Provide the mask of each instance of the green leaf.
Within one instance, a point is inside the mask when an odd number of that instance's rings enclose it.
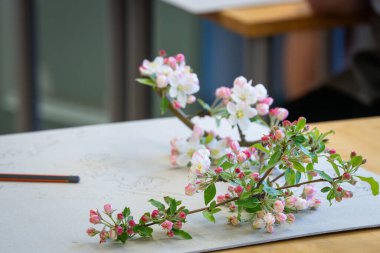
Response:
[[[273,167],[280,159],[282,154],[281,150],[277,150],[270,158],[268,162],[268,167]]]
[[[321,178],[326,180],[330,182],[333,182],[333,180],[328,174],[323,171],[317,170],[314,171],[317,172]]]
[[[301,117],[298,121],[296,126],[296,130],[299,131],[303,129],[305,127],[306,123],[306,119],[303,117]]]
[[[214,135],[212,134],[208,134],[205,139],[205,143],[206,145],[210,143],[214,138]]]
[[[125,233],[123,233],[117,237],[117,241],[122,241],[120,242],[125,243],[127,241],[128,237],[127,233],[123,232]]]
[[[296,161],[292,161],[294,168],[295,169],[300,172],[303,173],[305,172],[305,169],[303,165]]]
[[[331,206],[331,201],[335,196],[334,190],[330,190],[330,191],[327,196],[327,199],[330,203]]]
[[[215,223],[215,218],[211,212],[210,214],[210,212],[206,210],[202,212],[203,216],[208,220],[214,223]]]
[[[261,205],[257,205],[256,207],[252,208],[248,208],[244,209],[247,211],[245,212],[251,213],[255,213],[261,210],[262,210],[262,209]]]
[[[170,102],[169,101],[166,97],[167,96],[162,96],[160,105],[161,113],[162,114],[164,114],[166,111],[168,107]]]
[[[209,210],[210,210],[214,209],[216,205],[216,201],[215,200],[211,202],[209,206]]]
[[[137,225],[133,227],[133,231],[143,237],[151,237],[152,235],[153,229],[150,227],[145,226],[141,225]]]
[[[307,140],[303,135],[297,135],[292,138],[293,139],[295,143],[297,143],[301,144]]]
[[[174,229],[172,230],[174,234],[174,235],[178,236],[184,239],[192,239],[191,235],[188,233],[182,230],[178,230]]]
[[[263,152],[268,154],[269,152],[269,150],[264,147],[263,147],[261,143],[257,143],[252,146],[255,147],[257,149],[258,149]]]
[[[353,168],[357,167],[361,165],[363,160],[362,156],[356,156],[352,157],[350,162]]]
[[[158,210],[163,211],[165,210],[165,205],[162,203],[156,200],[152,199],[149,200],[149,201],[153,206],[157,207]]]
[[[245,199],[249,197],[250,197],[251,193],[246,191],[245,191],[240,195],[240,199]]]
[[[287,184],[290,185],[294,185],[295,183],[295,173],[292,169],[288,168],[287,168],[285,172],[285,179]]]
[[[216,194],[216,188],[214,183],[213,183],[211,184],[210,184],[204,192],[204,199],[205,205],[209,205],[207,204],[210,203],[211,199],[212,201]]]
[[[177,204],[176,200],[172,199],[170,203],[169,210],[170,210],[170,214],[175,214],[177,208]]]
[[[315,154],[314,154],[307,149],[302,145],[298,143],[295,143],[296,146],[306,155],[312,158],[315,157]]]
[[[333,160],[328,160],[329,164],[330,163],[334,170],[337,176],[340,176],[340,172],[338,167]]]
[[[211,213],[214,214],[219,212],[223,209],[219,208],[215,208],[211,210]]]
[[[155,81],[151,80],[153,79],[147,78],[137,78],[136,81],[141,84],[147,85],[153,87],[157,86],[156,85]]]
[[[368,183],[369,184],[371,188],[372,194],[376,196],[377,195],[379,194],[379,184],[373,177],[369,177],[355,176],[358,178],[363,181]]]
[[[298,171],[296,173],[295,182],[297,185],[300,181],[301,177],[301,173]]]
[[[244,199],[240,199],[236,201],[235,200],[235,204],[246,208],[254,208],[258,205],[260,205],[260,201],[255,197],[249,197],[251,198]]]
[[[325,187],[321,189],[321,192],[325,193],[331,190],[331,187]]]
[[[128,217],[129,216],[131,212],[130,213],[130,208],[125,207],[123,211],[122,212],[122,213],[124,217]]]
[[[282,193],[282,192],[273,188],[269,186],[268,186],[267,182],[264,182],[263,185],[263,191],[269,194],[269,195],[276,196],[281,195]]]
[[[222,163],[220,167],[224,168],[222,169],[225,170],[231,168],[234,164],[231,163],[227,161],[226,160],[223,164]]]
[[[201,99],[198,98],[197,100],[198,102],[202,107],[204,109],[208,111],[210,111],[210,109],[211,109],[209,105]]]

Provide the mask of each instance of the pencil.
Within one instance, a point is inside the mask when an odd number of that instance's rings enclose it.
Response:
[[[80,178],[78,177],[80,176],[64,175],[57,175],[35,174],[27,174],[5,173],[0,173],[0,181],[19,182],[34,182],[55,183],[79,183]]]

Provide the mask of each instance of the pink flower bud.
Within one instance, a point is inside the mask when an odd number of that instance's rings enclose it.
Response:
[[[168,83],[168,78],[164,75],[158,75],[156,79],[156,83],[158,88],[163,88],[167,87],[167,86],[169,82]]]
[[[128,228],[127,230],[127,234],[130,236],[134,234],[134,232],[132,228]]]
[[[287,215],[287,220],[290,224],[291,223],[295,222],[295,218],[294,214],[290,213],[288,214]]]
[[[226,156],[229,162],[234,163],[236,162],[236,157],[233,153],[230,153],[226,154]]]
[[[276,130],[274,134],[274,136],[276,140],[280,140],[284,139],[285,135],[283,131],[281,130]]]
[[[125,216],[121,213],[119,213],[118,212],[117,217],[118,220],[122,220],[124,217]]]
[[[350,155],[351,158],[355,157],[356,155],[357,157],[357,153],[354,151],[352,151]]]
[[[279,212],[281,213],[277,213],[276,216],[276,220],[281,223],[287,220],[287,218],[286,214]]]
[[[243,192],[243,187],[241,185],[237,185],[234,189],[235,193],[239,195]]]
[[[228,185],[228,191],[232,193],[233,191],[234,193],[234,187],[230,185],[229,187]]]
[[[236,172],[237,174],[241,172],[240,168],[235,168],[234,172],[235,170],[235,174]]]
[[[166,64],[170,66],[173,70],[175,70],[177,66],[177,62],[175,58],[173,57],[169,57],[167,58],[167,62]]]
[[[260,180],[260,176],[258,172],[253,172],[251,175],[252,180],[255,180],[253,181],[258,182]]]
[[[170,238],[172,238],[174,236],[174,232],[172,231],[170,231],[165,234]]]
[[[245,154],[246,153],[240,152],[239,152],[237,156],[235,157],[237,157],[237,161],[240,163],[242,163],[246,161],[247,157]]]
[[[104,212],[107,214],[111,214],[112,212],[112,208],[111,204],[105,204],[104,207]]]
[[[252,153],[256,151],[255,150],[253,147],[252,151],[247,149],[242,151],[247,157],[247,159],[250,159],[252,154],[251,155],[251,151]]]
[[[266,230],[268,233],[272,233],[274,230],[274,229],[273,225],[268,225],[267,227],[266,225]]]
[[[187,104],[192,104],[196,101],[196,97],[194,95],[190,95],[187,100]]]
[[[185,188],[185,194],[189,196],[192,196],[196,191],[196,187],[192,184],[189,183]]]
[[[344,174],[343,172],[342,179],[345,180],[350,180],[351,179],[351,175],[347,172],[345,172]]]
[[[296,198],[296,201],[294,205],[297,210],[305,210],[308,206],[308,204],[306,200],[302,198]]]
[[[236,210],[236,205],[234,204],[230,204],[229,206],[229,210],[232,212]]]
[[[230,216],[229,218],[228,216],[228,221],[231,225],[235,226],[239,224],[240,223],[236,216]]]
[[[180,53],[181,54],[177,54],[175,58],[178,63],[186,62],[185,61],[185,56],[184,55]]]
[[[90,216],[93,215],[98,215],[98,210],[96,209],[91,209],[90,212]]]
[[[336,150],[334,149],[330,149],[329,152],[331,154],[335,154],[336,152]]]
[[[161,226],[164,230],[168,231],[168,232],[172,230],[173,224],[171,221],[168,220],[164,221],[162,224],[161,222]]]
[[[240,146],[238,142],[234,140],[232,140],[229,144],[230,147],[233,152],[237,154],[239,152],[240,148]]]
[[[283,108],[279,108],[277,112],[276,118],[280,121],[282,121],[286,119],[288,117],[289,113],[287,109]]]
[[[160,51],[159,49],[159,55],[163,57],[165,57],[167,54],[165,50],[161,49]]]
[[[315,177],[319,174],[318,173],[314,171],[309,171],[307,172],[310,176]]]
[[[136,224],[134,220],[130,220],[129,222],[128,220],[128,223],[130,227],[134,227]]]
[[[273,225],[275,222],[275,218],[272,213],[266,213],[263,218],[263,219],[267,226]]]
[[[344,189],[340,186],[337,186],[336,189],[337,192],[342,192],[343,190]]]
[[[352,198],[353,196],[353,192],[351,191],[345,191],[344,193],[344,197],[347,198]]]
[[[87,232],[88,235],[92,237],[99,233],[95,228],[89,227],[91,228],[88,228],[86,232]]]
[[[153,219],[157,218],[160,212],[159,210],[153,210],[151,214],[151,216]]]
[[[294,207],[295,204],[297,200],[297,197],[293,196],[290,196],[285,199],[286,207],[290,207],[290,208]]]
[[[216,174],[221,174],[219,173],[223,172],[223,168],[222,167],[218,167],[214,170]]]
[[[176,100],[174,100],[173,103],[173,107],[176,109],[180,109],[181,107],[180,103]]]
[[[269,106],[271,106],[273,103],[273,98],[272,97],[268,97],[260,101],[260,103],[267,104]]]
[[[306,185],[303,191],[303,195],[304,195],[306,199],[309,199],[313,198],[317,191],[315,187],[312,185]]]
[[[117,238],[117,232],[113,229],[112,228],[109,232],[109,238],[112,240],[116,240]]]
[[[264,135],[261,139],[262,142],[265,143],[269,141],[270,139],[271,138],[267,135]]]
[[[282,213],[284,209],[284,207],[283,202],[279,200],[276,200],[274,203],[273,207],[275,211],[275,212],[280,213]]]
[[[141,220],[140,218],[141,222],[145,223],[149,221],[150,221],[150,217],[147,215],[142,215]]]
[[[258,103],[256,106],[257,113],[261,116],[267,115],[269,112],[269,105],[268,105],[264,103]]]
[[[223,195],[218,195],[217,198],[217,203],[221,203],[221,202],[225,201],[225,196]]]
[[[117,226],[116,229],[117,235],[121,235],[123,232],[123,228],[121,226]]]
[[[292,124],[289,120],[285,120],[282,122],[282,126],[284,127],[288,127],[292,125]]]
[[[89,221],[91,222],[89,223],[96,224],[100,223],[100,217],[97,215],[91,215]]]
[[[245,176],[246,175],[242,172],[240,172],[237,176],[239,179],[243,179]]]
[[[182,222],[180,221],[178,221],[174,223],[173,227],[176,229],[181,229],[182,227]]]
[[[221,87],[217,89],[216,90],[215,94],[217,98],[221,99],[225,99],[226,100],[230,98],[231,94],[231,89],[227,87]]]
[[[231,198],[231,195],[227,193],[226,192],[225,197],[226,200]]]
[[[182,211],[181,211],[178,216],[179,216],[179,218],[184,220],[185,218],[186,220],[186,213]]]
[[[317,198],[311,198],[313,199],[309,200],[308,204],[310,208],[314,208],[314,209],[318,208],[321,204],[321,200]]]

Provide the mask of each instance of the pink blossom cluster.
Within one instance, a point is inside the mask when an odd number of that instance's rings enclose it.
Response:
[[[186,104],[190,104],[194,103],[196,99],[193,94],[199,91],[199,81],[197,75],[191,72],[191,68],[186,65],[184,54],[178,54],[174,56],[165,57],[167,52],[162,52],[160,56],[157,57],[151,62],[145,59],[139,69],[142,76],[146,76],[151,78],[155,81],[157,88],[168,90],[168,94],[173,100],[173,104],[176,109],[185,108]]]

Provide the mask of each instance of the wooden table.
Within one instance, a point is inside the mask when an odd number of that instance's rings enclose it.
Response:
[[[264,6],[232,9],[227,9],[219,12],[203,15],[205,17],[215,21],[222,26],[234,32],[247,37],[257,37],[268,36],[291,31],[306,29],[326,29],[338,26],[351,26],[361,22],[366,22],[369,16],[365,13],[354,16],[320,16],[313,13],[307,2],[296,3],[280,4]]]
[[[240,8],[230,8],[213,13],[203,14],[204,18],[214,21],[221,26],[244,37],[244,75],[250,78],[254,78],[255,82],[260,82],[265,84],[273,94],[279,89],[271,78],[270,73],[278,60],[272,57],[273,43],[272,36],[290,32],[305,30],[327,29],[340,26],[352,26],[361,22],[366,22],[369,16],[366,13],[355,16],[319,16],[313,13],[309,5],[305,0],[297,3],[292,3],[274,4],[263,6],[256,6]]]
[[[380,248],[380,229],[369,229],[360,231],[346,232],[320,236],[316,236],[254,246],[223,251],[223,252],[240,253],[251,252],[249,253],[258,252],[275,253],[284,251],[293,253],[302,252],[333,252],[331,253],[343,252],[347,253],[352,252],[379,252]],[[364,167],[369,170],[380,174],[380,158],[379,154],[380,146],[380,117],[366,118],[328,122],[312,124],[321,130],[326,131],[332,129],[336,131],[335,135],[331,137],[330,147],[334,148],[346,158],[354,148],[358,154],[362,154],[368,160]]]

